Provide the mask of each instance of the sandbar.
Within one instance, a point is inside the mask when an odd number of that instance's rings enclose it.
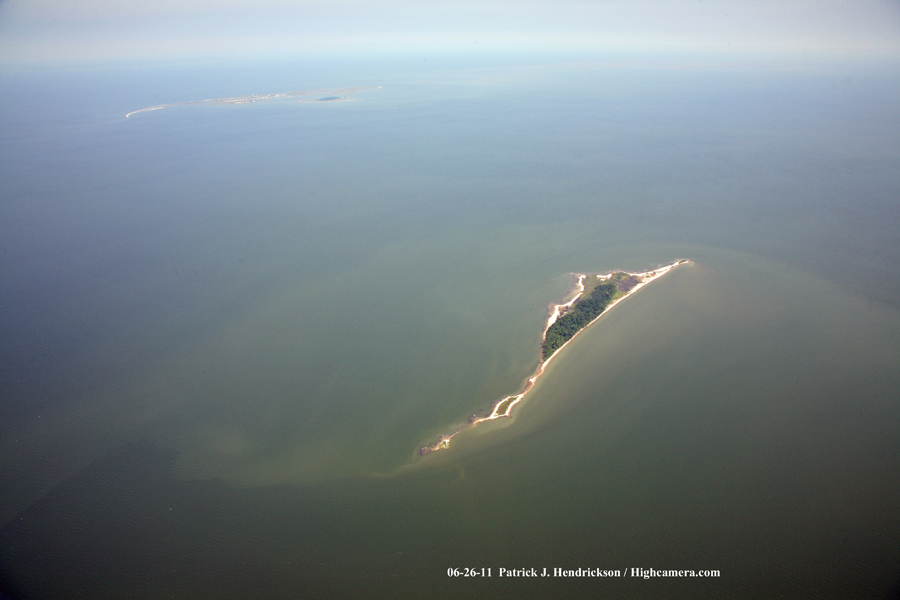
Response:
[[[197,100],[158,105],[133,111],[126,114],[126,118],[139,113],[153,111],[172,106],[199,105],[245,104],[284,98],[297,98],[300,103],[319,102],[335,102],[352,100],[351,95],[356,92],[371,89],[378,89],[382,86],[359,86],[335,89],[302,90],[270,94]]]

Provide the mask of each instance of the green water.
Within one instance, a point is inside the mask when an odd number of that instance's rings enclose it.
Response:
[[[900,316],[897,291],[898,110],[884,99],[897,78],[874,74],[849,90],[838,72],[610,70],[596,67],[532,73],[524,69],[449,71],[427,84],[416,73],[348,83],[385,85],[344,104],[167,108],[124,123],[115,117],[144,104],[192,100],[172,82],[171,96],[146,102],[128,89],[68,117],[89,123],[90,135],[20,126],[21,147],[2,154],[12,200],[3,207],[7,243],[3,306],[6,405],[1,433],[0,590],[14,598],[537,597],[882,597],[897,580],[900,491]],[[694,259],[623,301],[562,351],[511,418],[481,424],[454,437],[451,449],[420,458],[415,451],[521,387],[537,366],[546,309],[572,286],[571,272],[644,271],[680,258]],[[499,568],[720,569],[717,579],[499,579]],[[492,568],[490,580],[447,577],[452,568]]]

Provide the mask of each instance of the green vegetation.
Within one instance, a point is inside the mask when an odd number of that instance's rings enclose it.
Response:
[[[516,399],[516,396],[511,396],[503,401],[496,409],[497,414],[505,414],[508,409],[510,404]]]
[[[560,347],[603,312],[610,303],[618,296],[618,285],[616,281],[607,281],[599,284],[590,291],[590,295],[585,295],[579,300],[547,330],[543,347],[542,359],[545,360],[549,357]]]

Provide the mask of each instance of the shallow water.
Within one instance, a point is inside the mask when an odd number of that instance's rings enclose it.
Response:
[[[400,597],[430,594],[532,595],[540,590],[654,597],[881,596],[897,578],[900,325],[895,201],[900,187],[896,78],[869,66],[849,81],[841,67],[677,69],[596,64],[573,67],[306,72],[298,81],[271,64],[238,86],[239,70],[202,68],[4,74],[2,252],[2,414],[0,591],[16,597]],[[510,419],[482,424],[455,437],[452,448],[420,459],[415,450],[521,386],[535,369],[547,306],[566,292],[573,272],[650,269],[684,256],[695,260],[628,298],[565,349]],[[157,103],[349,85],[383,85],[342,103],[172,107],[123,119],[124,113]],[[721,569],[719,579],[499,580],[499,567]],[[453,566],[494,569],[490,581],[447,578]]]

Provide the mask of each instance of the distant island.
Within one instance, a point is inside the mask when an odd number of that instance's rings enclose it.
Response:
[[[636,291],[680,265],[690,263],[689,259],[681,259],[669,265],[641,273],[631,273],[619,271],[601,275],[576,275],[577,283],[570,294],[572,298],[562,304],[554,305],[548,318],[542,338],[542,358],[535,373],[528,379],[524,388],[519,394],[501,399],[493,404],[487,416],[472,415],[467,422],[452,433],[443,435],[435,443],[421,447],[418,454],[423,455],[449,447],[451,439],[463,430],[484,421],[511,416],[512,408],[523,399],[552,358],[581,331],[599,319],[605,311]]]
[[[348,101],[353,93],[363,90],[378,89],[382,86],[360,86],[334,89],[305,90],[271,94],[198,100],[152,106],[127,113],[126,118],[138,113],[152,111],[173,106],[196,105],[243,104],[288,98],[298,98],[300,102],[325,102]]]

